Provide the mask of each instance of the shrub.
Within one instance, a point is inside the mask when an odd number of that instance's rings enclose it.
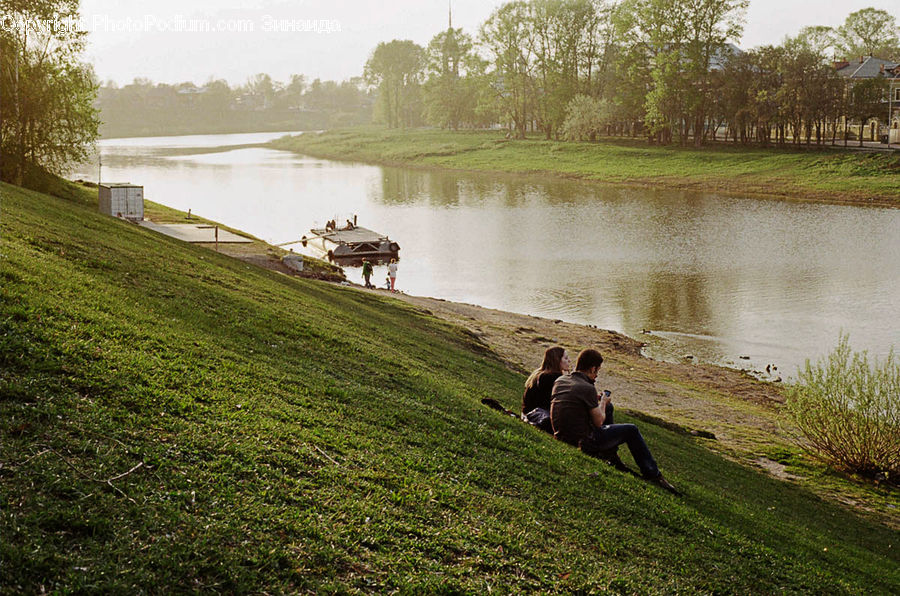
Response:
[[[568,104],[566,108],[566,116],[561,131],[566,139],[572,141],[591,140],[595,139],[607,121],[609,111],[607,101],[599,100],[586,95],[578,94]]]
[[[871,366],[866,352],[857,353],[851,351],[848,337],[842,335],[836,349],[813,365],[808,359],[796,384],[790,387],[787,398],[787,411],[805,439],[800,445],[839,470],[897,482],[900,478],[900,364],[892,349],[884,362],[874,361]]]

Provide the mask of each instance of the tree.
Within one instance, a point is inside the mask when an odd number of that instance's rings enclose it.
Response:
[[[474,52],[472,38],[460,29],[455,29],[451,27],[433,37],[426,51],[428,79],[424,87],[424,99],[428,121],[433,124],[455,130],[464,122],[473,123],[477,118],[476,113],[479,85],[485,85],[484,77],[485,63]]]
[[[531,5],[530,26],[534,33],[535,73],[536,79],[534,108],[538,124],[549,140],[561,125],[566,115],[566,105],[581,89],[582,82],[580,78],[582,65],[590,69],[591,58],[586,65],[581,53],[596,52],[596,40],[599,6],[590,0],[532,0]]]
[[[225,117],[231,107],[233,99],[233,91],[225,80],[220,79],[216,80],[209,80],[205,86],[205,92],[200,97],[199,106],[205,113],[218,115],[218,117]]]
[[[864,128],[866,123],[869,119],[878,117],[882,115],[883,105],[882,101],[888,88],[888,80],[880,76],[855,82],[849,92],[849,104],[848,109],[850,118],[859,121],[860,125],[859,140],[859,146],[863,146]]]
[[[849,14],[843,25],[838,29],[838,45],[848,58],[859,56],[875,56],[886,59],[900,59],[900,39],[898,33],[897,23],[894,17],[886,11],[873,8],[866,8]]]
[[[303,100],[303,95],[306,88],[306,79],[304,75],[300,74],[291,74],[288,82],[282,89],[275,99],[276,107],[283,109],[295,109],[299,107]]]
[[[247,79],[247,92],[262,98],[262,109],[268,109],[273,103],[276,95],[279,90],[280,84],[273,81],[270,75],[266,73],[259,73]]]
[[[645,103],[647,94],[652,87],[652,49],[638,23],[638,16],[634,0],[624,2],[610,11],[609,20],[609,32],[610,36],[604,48],[604,62],[606,66],[599,81],[600,91],[599,95],[608,101],[617,128],[634,136],[645,123]]]
[[[735,142],[748,143],[751,137],[751,130],[754,125],[768,130],[768,124],[771,118],[766,110],[759,110],[761,106],[768,105],[770,90],[756,86],[764,80],[766,73],[761,69],[756,52],[747,52],[728,61],[724,66],[721,76],[722,83],[719,100],[716,105],[721,114],[722,119],[729,125],[726,131],[726,142],[730,132]],[[765,146],[768,140],[768,135],[763,134],[759,137]]]
[[[796,43],[811,52],[825,59],[829,54],[829,50],[833,50],[836,46],[836,32],[832,27],[824,26],[809,26],[801,29],[795,39]]]
[[[739,37],[742,30],[742,20],[747,4],[747,0],[627,0],[620,9],[624,14],[617,19],[621,26],[630,28],[624,35],[634,39],[644,47],[650,65],[651,87],[645,98],[646,121],[651,133],[662,142],[666,142],[675,133],[683,145],[692,131],[694,142],[699,145],[704,137],[713,84],[713,59],[724,60],[728,41]]]
[[[508,2],[496,9],[482,26],[479,40],[491,55],[494,79],[493,86],[497,104],[501,112],[501,116],[511,122],[515,129],[517,138],[525,138],[527,124],[533,114],[534,74],[534,48],[533,31],[530,25],[531,8],[528,3],[521,1]]]
[[[98,86],[91,68],[79,60],[84,47],[86,33],[74,27],[58,26],[54,23],[75,22],[78,17],[78,0],[0,0],[0,18],[5,22],[49,23],[40,27],[3,27],[0,31],[0,153],[3,163],[2,178],[23,185],[30,164],[58,172],[74,161],[86,158],[88,150],[96,139],[99,123],[93,104]]]
[[[421,120],[420,86],[425,60],[424,49],[409,40],[394,40],[388,43],[382,42],[376,47],[365,66],[365,77],[369,84],[378,86],[381,105],[388,127],[393,128],[416,125]]]

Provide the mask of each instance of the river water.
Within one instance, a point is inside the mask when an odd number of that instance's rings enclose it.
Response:
[[[807,359],[825,355],[837,342],[841,332],[849,333],[852,347],[883,358],[900,337],[900,209],[810,204],[685,191],[633,189],[544,177],[421,170],[336,162],[243,145],[264,142],[282,133],[108,139],[101,142],[103,181],[141,183],[148,199],[241,229],[271,243],[285,243],[336,217],[340,222],[356,213],[359,224],[389,235],[402,246],[397,288],[405,292],[614,329],[648,342],[648,351],[656,357],[677,358],[688,354],[712,362],[760,371],[772,363],[786,379]],[[96,181],[95,163],[73,175]],[[376,267],[375,281],[383,283],[387,268]],[[360,281],[359,268],[347,268],[348,278]]]

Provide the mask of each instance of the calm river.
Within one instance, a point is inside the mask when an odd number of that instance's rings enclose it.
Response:
[[[900,210],[800,203],[678,191],[626,189],[543,177],[427,171],[335,162],[243,145],[268,141],[278,133],[103,140],[103,180],[143,184],[148,199],[236,227],[274,244],[287,242],[334,217],[341,221],[357,213],[360,225],[388,234],[402,246],[397,286],[405,292],[615,329],[650,342],[650,354],[666,358],[689,354],[714,362],[759,369],[774,363],[786,378],[808,357],[816,358],[835,345],[841,331],[849,333],[852,346],[883,358],[900,336]],[[74,175],[96,181],[96,165]],[[347,268],[349,278],[359,281],[359,268]],[[374,280],[383,282],[386,267],[378,267]]]

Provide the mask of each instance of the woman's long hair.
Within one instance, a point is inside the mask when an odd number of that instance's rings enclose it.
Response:
[[[539,376],[546,372],[562,372],[561,365],[562,358],[565,353],[565,349],[557,345],[546,350],[544,354],[542,363],[540,367],[531,373],[525,384],[525,388],[530,388],[536,383]]]

